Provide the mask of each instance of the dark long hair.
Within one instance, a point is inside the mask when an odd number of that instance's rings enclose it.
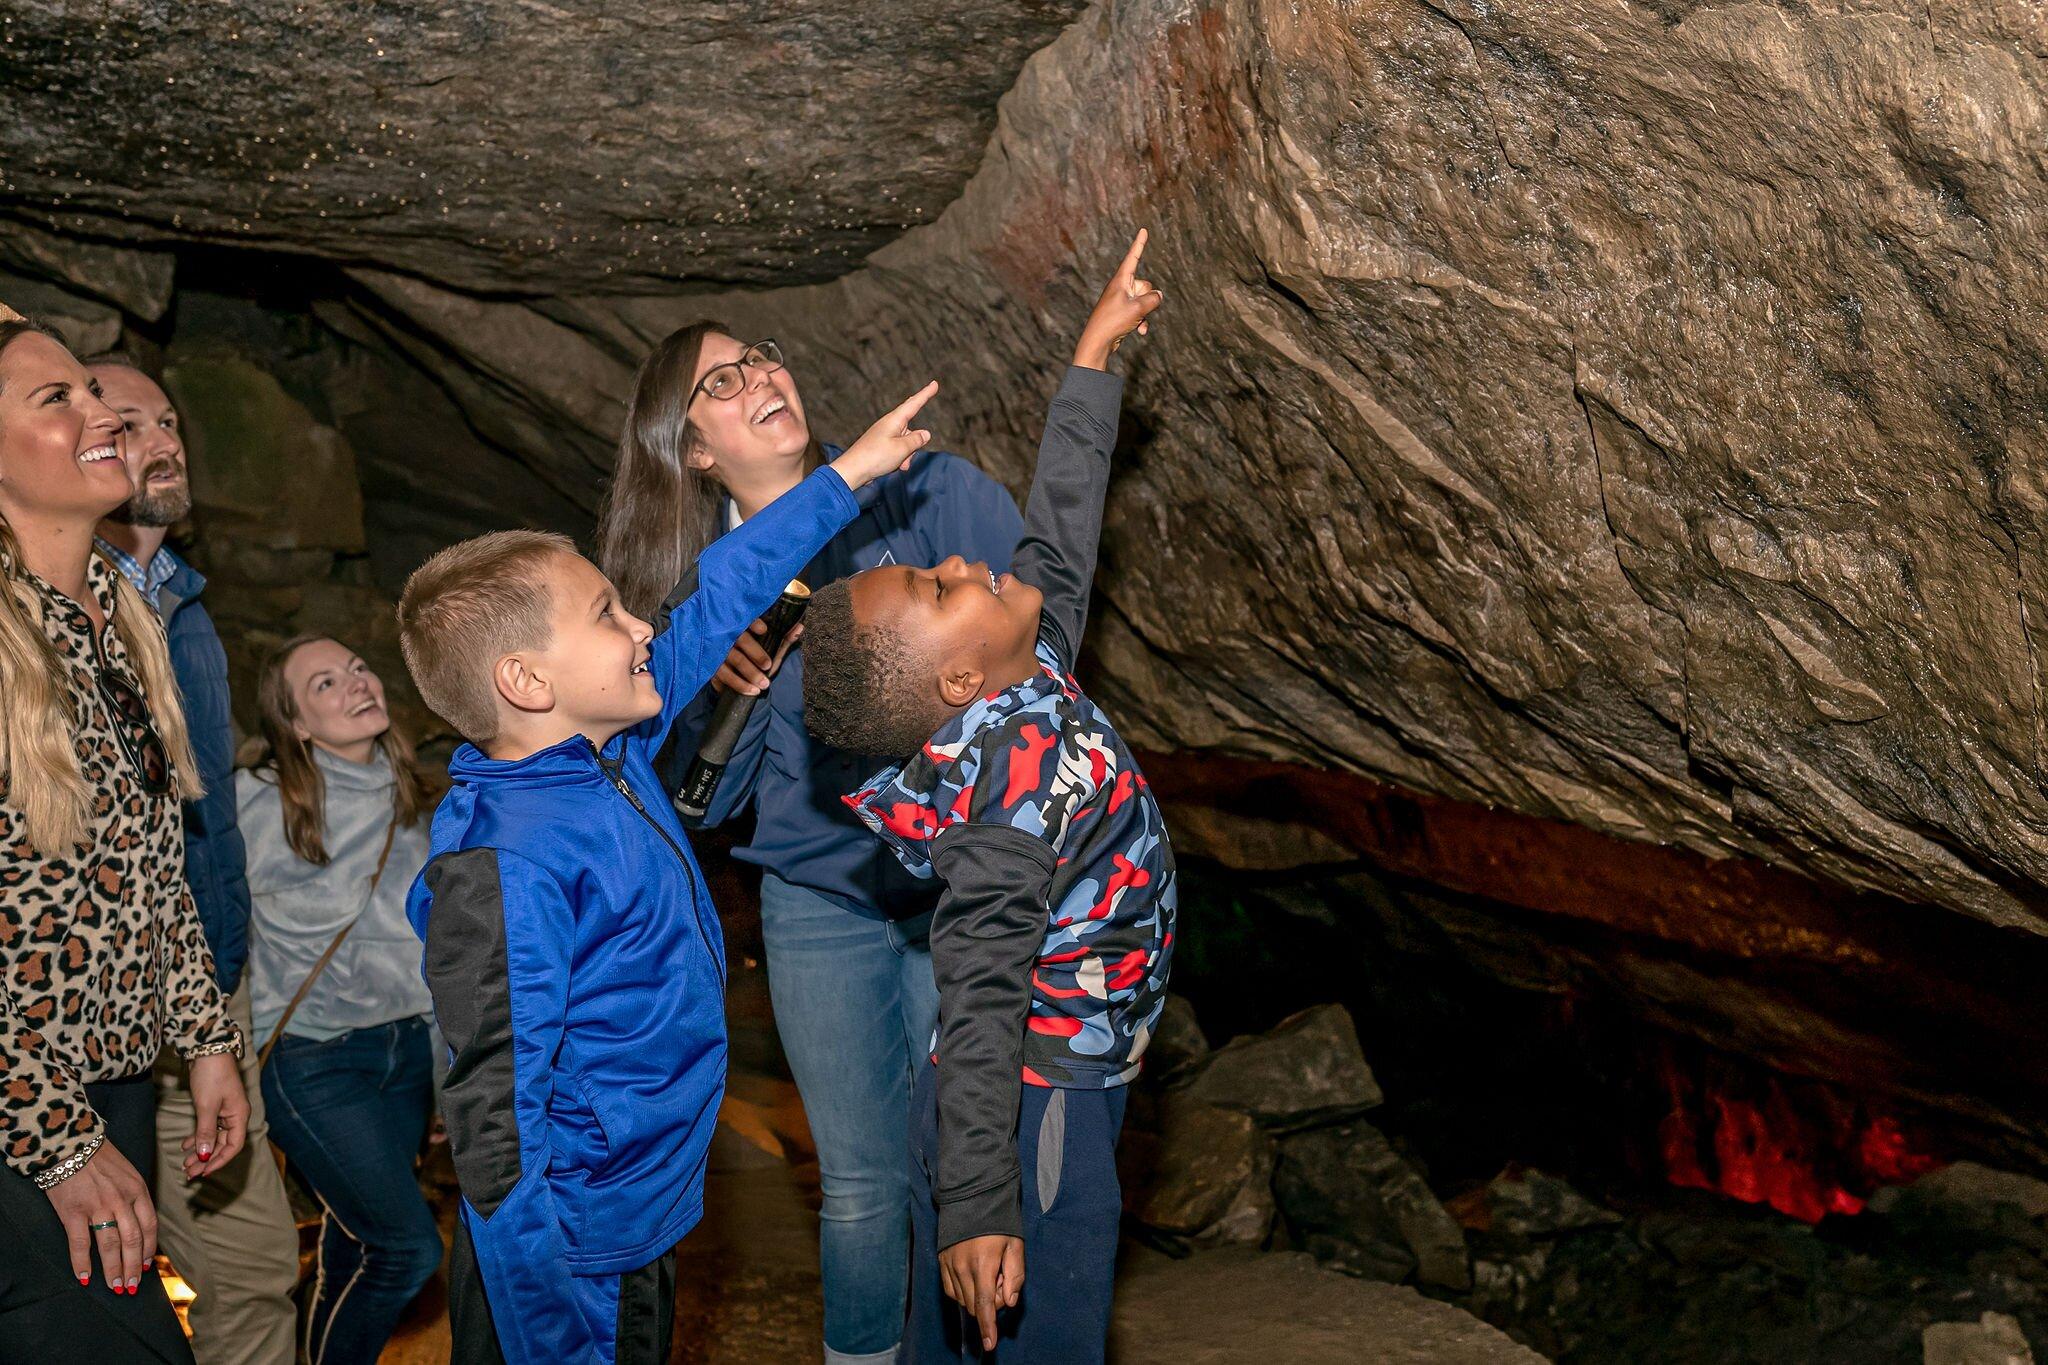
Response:
[[[717,518],[724,491],[714,474],[691,467],[688,461],[700,438],[687,417],[702,345],[708,335],[733,335],[723,323],[706,318],[675,330],[657,344],[636,373],[631,401],[618,445],[613,479],[600,511],[597,539],[598,560],[629,612],[650,620],[672,588],[710,542],[724,531]],[[806,472],[822,462],[822,452],[814,437],[805,456]]]
[[[288,660],[302,646],[332,637],[315,632],[297,636],[273,651],[263,665],[259,679],[259,725],[268,750],[257,768],[273,775],[281,797],[286,841],[298,857],[316,866],[326,866],[330,859],[324,845],[324,778],[313,760],[311,743],[297,735],[293,726],[296,710],[283,674]],[[410,741],[395,720],[376,742],[394,772],[394,816],[400,825],[415,826],[429,809],[425,778]]]

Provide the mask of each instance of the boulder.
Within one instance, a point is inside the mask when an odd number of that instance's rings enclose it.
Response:
[[[1361,1051],[1354,1023],[1341,1005],[1322,1005],[1294,1014],[1265,1034],[1235,1038],[1189,1070],[1179,1086],[1191,1100],[1244,1112],[1272,1129],[1287,1130],[1362,1112],[1381,1103],[1382,1095]]]
[[[1202,1245],[1263,1243],[1270,1228],[1274,1210],[1272,1189],[1273,1155],[1271,1139],[1246,1115],[1169,1094],[1158,1107],[1154,1131],[1129,1130],[1118,1152],[1126,1209],[1139,1223],[1171,1237]]]
[[[1982,1209],[2006,1206],[2032,1219],[2048,1219],[2048,1181],[1967,1161],[1959,1161],[1926,1174],[1910,1186],[1886,1188],[1877,1192],[1869,1201],[1870,1210],[1881,1213],[1890,1212],[1909,1202],[1924,1205],[1946,1205]]]
[[[1281,1140],[1275,1174],[1275,1192],[1288,1227],[1312,1250],[1348,1269],[1398,1281],[1411,1269],[1422,1283],[1460,1291],[1470,1288],[1471,1278],[1463,1232],[1416,1171],[1376,1129],[1360,1121],[1296,1134]]]
[[[365,545],[362,498],[353,452],[338,432],[321,424],[262,367],[234,353],[174,354],[165,370],[165,384],[186,428],[196,520],[206,536],[240,540],[278,550],[362,550]]]
[[[1600,1226],[1621,1225],[1622,1216],[1587,1199],[1563,1180],[1531,1169],[1502,1174],[1485,1187],[1486,1226],[1489,1232],[1526,1241],[1547,1240],[1569,1232]]]
[[[2035,1359],[2028,1342],[2017,1321],[2009,1315],[1987,1311],[1975,1322],[1953,1322],[1932,1324],[1923,1331],[1923,1365],[2033,1365]]]
[[[1169,993],[1146,1050],[1143,1074],[1149,1079],[1167,1081],[1178,1072],[1208,1056],[1211,1050],[1197,1019],[1193,1005],[1183,996]]]

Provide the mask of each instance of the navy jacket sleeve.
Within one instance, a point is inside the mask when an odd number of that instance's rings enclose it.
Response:
[[[442,1109],[470,1232],[508,1365],[592,1358],[588,1329],[577,1314],[559,1213],[546,1177],[550,1162],[547,1116],[553,1085],[553,1068],[564,1038],[574,914],[555,878],[514,854],[491,847],[440,854],[421,874],[430,899],[425,926],[424,974],[452,1057],[442,1096]]]
[[[189,597],[175,604],[166,623],[168,646],[183,702],[194,753],[206,791],[199,799],[183,805],[187,876],[214,961],[216,981],[224,995],[235,992],[246,960],[250,905],[243,840],[238,824],[233,775],[233,738],[226,655],[213,623],[200,602]],[[182,571],[191,580],[198,580],[189,570]]]
[[[1024,517],[1024,534],[1011,565],[1015,576],[1043,592],[1040,638],[1070,672],[1083,636],[1097,556],[1111,453],[1115,443],[1122,388],[1120,376],[1071,365],[1050,405]]]
[[[858,513],[858,504],[843,478],[830,467],[820,468],[757,515],[712,543],[697,560],[697,589],[671,611],[665,628],[654,643],[652,668],[664,705],[649,740],[654,749],[717,670],[739,635],[772,604],[790,580],[799,576],[812,558]]]

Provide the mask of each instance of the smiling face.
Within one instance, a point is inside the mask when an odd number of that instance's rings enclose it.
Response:
[[[332,639],[316,639],[294,650],[283,663],[282,676],[292,710],[291,723],[297,737],[329,752],[358,762],[367,761],[369,745],[391,727],[381,680],[357,654]]]
[[[861,626],[895,634],[930,659],[936,670],[935,687],[944,706],[957,707],[1031,676],[1036,669],[1034,653],[1043,598],[1039,590],[1008,575],[994,576],[986,564],[952,557],[932,568],[889,566],[868,570],[849,580],[854,617]]]
[[[11,520],[38,519],[95,521],[128,500],[132,486],[120,450],[121,419],[101,397],[99,384],[60,342],[38,333],[25,333],[0,350],[0,512]]]
[[[810,442],[810,433],[795,380],[787,368],[768,371],[742,366],[743,387],[737,396],[721,400],[696,391],[688,403],[687,416],[697,436],[697,445],[687,456],[692,467],[714,474],[730,489],[798,469]],[[713,332],[703,339],[691,383],[694,389],[714,367],[741,360],[748,347],[730,336]]]
[[[661,700],[648,668],[653,627],[624,610],[610,581],[581,555],[564,555],[550,576],[553,599],[550,642],[544,650],[526,651],[531,669],[551,686],[555,719],[598,744],[660,713]]]
[[[144,373],[124,365],[96,365],[90,373],[100,382],[105,400],[122,419],[124,456],[134,491],[127,505],[111,514],[113,520],[143,527],[170,527],[184,518],[192,508],[185,452],[175,409],[161,388]]]

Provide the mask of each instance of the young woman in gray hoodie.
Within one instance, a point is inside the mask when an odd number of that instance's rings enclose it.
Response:
[[[311,1365],[372,1365],[408,1303],[438,1267],[443,1249],[435,1221],[417,1186],[413,1164],[433,1114],[433,1070],[429,999],[421,974],[421,945],[405,916],[406,890],[427,855],[429,801],[411,746],[391,724],[380,680],[361,658],[339,642],[318,636],[293,639],[270,657],[259,681],[260,722],[270,752],[259,768],[237,774],[237,793],[252,902],[250,970],[256,1040],[278,1039],[262,1075],[272,1139],[324,1204],[324,1216],[306,1349]],[[341,937],[325,967],[315,967]]]

